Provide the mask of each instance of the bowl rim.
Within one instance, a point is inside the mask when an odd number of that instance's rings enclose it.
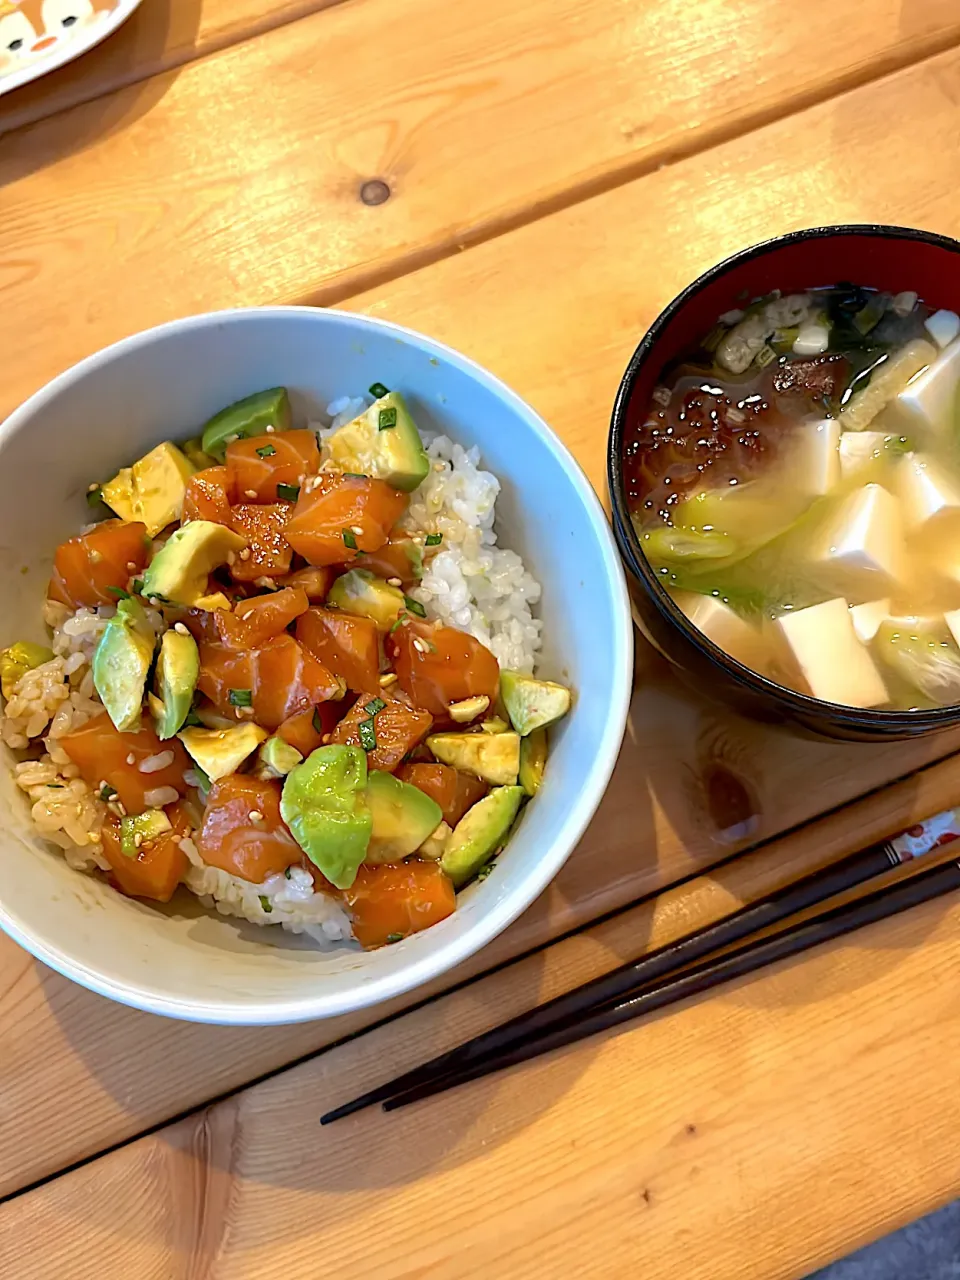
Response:
[[[78,361],[37,390],[0,424],[0,445],[23,428],[46,403],[101,366],[146,347],[166,334],[275,319],[296,319],[318,324],[347,324],[361,332],[386,333],[462,371],[509,407],[552,455],[571,482],[597,543],[615,627],[604,636],[615,692],[607,717],[601,748],[590,762],[564,821],[561,836],[539,856],[521,886],[498,900],[469,927],[433,951],[376,978],[359,978],[346,992],[318,993],[308,999],[260,1001],[248,1007],[188,1000],[164,995],[133,979],[120,981],[105,976],[76,961],[59,945],[36,936],[11,916],[0,893],[0,927],[27,951],[62,975],[99,994],[135,1008],[183,1020],[226,1025],[282,1025],[351,1013],[400,996],[447,972],[482,949],[531,905],[558,873],[579,842],[605,794],[620,751],[632,694],[633,631],[627,582],[614,537],[599,497],[573,454],[539,414],[499,378],[466,355],[437,340],[389,320],[333,308],[273,305],[223,309],[172,320],[123,338]],[[390,948],[398,957],[419,934]]]
[[[881,223],[830,224],[796,230],[746,246],[701,273],[659,313],[635,349],[620,382],[612,411],[608,439],[607,474],[616,542],[629,570],[663,619],[687,638],[710,662],[738,684],[784,708],[791,718],[810,723],[828,716],[832,722],[845,728],[908,736],[946,728],[960,721],[960,703],[908,712],[849,707],[800,693],[765,677],[729,655],[697,628],[673,601],[649,563],[631,521],[625,493],[622,452],[630,401],[637,376],[654,354],[667,325],[702,289],[748,262],[788,245],[844,236],[861,236],[879,239],[917,241],[960,255],[960,239],[920,229]]]

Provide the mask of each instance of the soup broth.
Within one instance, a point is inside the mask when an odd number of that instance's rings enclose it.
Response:
[[[845,283],[785,296],[775,293],[724,314],[696,346],[663,370],[647,410],[625,441],[624,473],[632,519],[644,553],[677,605],[706,636],[738,661],[781,684],[831,703],[878,709],[928,708],[960,702],[960,317],[950,311],[934,311],[913,293],[888,294]]]

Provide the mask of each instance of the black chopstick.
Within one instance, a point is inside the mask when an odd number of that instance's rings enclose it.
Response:
[[[804,877],[690,935],[685,936],[524,1013],[407,1072],[322,1116],[320,1124],[327,1124],[448,1074],[458,1074],[491,1056],[499,1056],[512,1047],[542,1035],[609,1004],[664,975],[861,884],[919,855],[902,836],[878,843]],[[934,825],[941,815],[927,821]]]
[[[539,1056],[689,998],[864,927],[960,889],[960,861],[951,861],[879,890],[867,896],[829,910],[816,917],[756,941],[669,978],[610,1007],[599,1010],[535,1040],[528,1041],[456,1073],[430,1080],[384,1102],[384,1111],[390,1111]]]

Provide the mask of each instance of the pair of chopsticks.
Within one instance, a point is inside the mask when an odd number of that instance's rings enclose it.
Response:
[[[525,1013],[324,1114],[320,1124],[327,1124],[380,1102],[388,1112],[538,1056],[671,1005],[960,888],[960,860],[952,860],[759,939],[735,947],[751,934],[763,931],[960,837],[960,811],[950,810],[796,881],[699,931],[694,932]],[[722,948],[724,954],[704,959]]]

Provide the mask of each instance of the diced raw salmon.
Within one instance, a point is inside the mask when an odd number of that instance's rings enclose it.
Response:
[[[429,710],[438,718],[446,718],[448,705],[470,697],[486,695],[493,702],[497,694],[499,682],[499,665],[491,651],[469,634],[450,627],[436,627],[407,617],[387,639],[385,648],[398,676],[398,683],[410,696],[415,705]]]
[[[361,866],[353,884],[343,895],[345,903],[352,913],[353,931],[358,941],[367,949],[376,948],[432,926],[452,914],[456,906],[456,894],[452,883],[436,862],[411,861],[397,865]]]
[[[147,898],[163,902],[169,901],[187,868],[188,860],[180,845],[180,840],[189,834],[191,826],[184,808],[178,803],[165,811],[173,826],[171,830],[142,845],[133,856],[124,854],[121,847],[119,818],[112,815],[104,825],[101,834],[103,852],[111,867],[110,879],[119,890],[127,896]]]
[[[367,477],[323,476],[321,485],[303,487],[294,512],[285,529],[286,537],[293,549],[311,564],[319,566],[344,563],[355,559],[358,551],[374,552],[384,545],[393,526],[406,509],[407,495],[395,490],[382,481]]]
[[[403,760],[404,756],[423,740],[432,725],[432,717],[428,712],[413,707],[405,694],[382,689],[375,685],[373,692],[361,692],[351,710],[336,727],[331,736],[331,742],[363,746],[367,751],[368,769],[392,772]],[[385,703],[381,709],[370,712],[369,707],[379,701]],[[360,728],[367,723],[371,728]],[[370,744],[375,740],[375,747]]]
[[[289,572],[292,561],[292,549],[283,534],[294,507],[287,503],[260,505],[241,503],[232,508],[230,525],[233,530],[248,541],[249,556],[238,555],[230,567],[230,575],[238,582],[254,582],[263,577],[274,579]]]
[[[258,885],[271,875],[283,873],[287,867],[300,863],[302,851],[283,822],[280,813],[281,784],[277,781],[256,779],[251,775],[234,774],[215,782],[208,795],[202,827],[196,838],[197,850],[206,863]]]
[[[349,614],[342,611],[312,607],[297,620],[296,635],[301,644],[335,674],[343,678],[349,689],[355,692],[378,686],[380,657],[377,625],[372,619]]]
[[[443,811],[443,819],[451,828],[455,827],[468,809],[487,794],[488,786],[485,782],[450,766],[437,763],[408,763],[402,765],[396,775],[403,781],[415,786],[435,801]]]
[[[188,790],[182,776],[190,763],[181,744],[176,738],[162,743],[144,717],[140,730],[118,732],[105,711],[58,740],[87,783],[96,790],[104,782],[114,791],[129,814],[136,814],[148,808],[144,793],[163,787],[174,787],[182,796]],[[171,762],[151,772],[144,772],[139,768],[145,761],[172,754]]]
[[[199,519],[226,525],[231,523],[231,493],[228,481],[227,467],[215,466],[196,472],[187,483],[182,509],[181,524]]]
[[[315,433],[308,430],[291,430],[238,439],[226,447],[226,466],[235,501],[273,504],[286,499],[282,490],[279,494],[277,485],[300,486],[305,478],[317,473],[321,461]]]
[[[116,603],[120,592],[125,590],[131,577],[142,572],[146,564],[150,544],[144,523],[106,520],[89,532],[75,537],[60,545],[55,553],[53,573],[48,590],[49,598],[76,608]]]

